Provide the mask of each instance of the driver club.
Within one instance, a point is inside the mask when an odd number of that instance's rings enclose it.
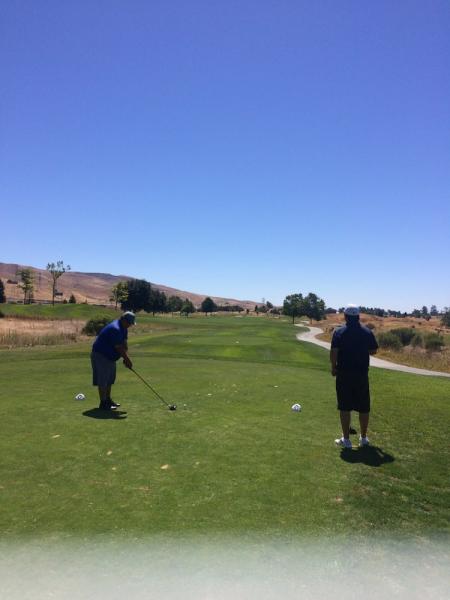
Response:
[[[138,373],[132,368],[130,370],[134,372],[137,377],[152,391],[156,397],[160,399],[171,411],[175,411],[178,407],[174,404],[168,404],[164,399],[147,381]]]

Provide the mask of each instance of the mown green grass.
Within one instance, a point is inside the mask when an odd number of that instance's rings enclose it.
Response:
[[[89,344],[0,352],[2,435],[0,439],[0,532],[5,539],[27,536],[116,533],[122,535],[168,534],[259,533],[290,536],[399,532],[423,536],[449,531],[450,450],[442,427],[450,418],[449,381],[373,369],[371,373],[373,406],[370,449],[341,452],[332,444],[339,431],[333,380],[329,373],[327,351],[294,339],[298,329],[282,319],[235,317],[190,318],[141,316],[129,342],[135,369],[152,383],[165,400],[178,404],[177,412],[169,412],[134,375],[120,364],[113,396],[127,412],[122,418],[100,419],[96,411],[96,390],[90,384]],[[303,405],[300,415],[289,409],[295,401]],[[78,391],[87,394],[84,403],[73,400]]]

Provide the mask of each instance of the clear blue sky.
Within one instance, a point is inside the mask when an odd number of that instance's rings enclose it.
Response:
[[[450,306],[450,4],[445,0],[409,0],[227,1],[3,0],[0,5],[0,138],[1,260],[44,268],[48,261],[64,260],[76,270],[126,274],[198,293],[280,303],[288,293],[314,291],[333,307],[351,303],[405,310],[432,304]]]

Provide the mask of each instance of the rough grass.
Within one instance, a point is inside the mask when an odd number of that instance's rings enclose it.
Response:
[[[334,390],[326,350],[295,340],[298,329],[287,322],[264,319],[213,318],[181,319],[142,317],[143,334],[137,326],[129,342],[135,369],[152,383],[165,400],[178,404],[177,412],[169,412],[133,374],[120,365],[114,396],[128,412],[108,419],[96,410],[96,390],[90,385],[89,344],[83,342],[66,347],[0,351],[0,375],[2,382],[2,435],[0,439],[0,532],[5,540],[19,537],[112,534],[137,537],[147,534],[234,533],[244,537],[256,532],[291,537],[310,535],[401,533],[423,537],[449,531],[450,479],[450,448],[442,442],[442,425],[450,419],[449,382],[377,369],[371,373],[373,404],[370,449],[340,452],[332,442],[339,432]],[[304,406],[300,414],[289,410],[294,401]],[[86,401],[78,402],[73,399],[77,392],[86,393]]]
[[[22,347],[60,345],[70,344],[87,338],[82,333],[82,329],[89,318],[105,317],[109,320],[116,318],[121,312],[101,307],[83,304],[75,305],[25,305],[3,304],[0,309],[6,317],[0,319],[0,347],[12,349]]]
[[[85,320],[99,316],[107,316],[112,319],[116,318],[121,312],[110,308],[99,306],[84,304],[56,304],[53,306],[50,304],[45,305],[33,304],[29,305],[9,304],[1,304],[0,308],[4,315],[9,318],[28,319],[36,320],[41,319],[45,320],[49,319],[51,320],[64,319],[62,320],[75,319]]]
[[[75,342],[81,339],[81,330],[84,322],[75,320],[65,320],[35,319],[29,318],[23,319],[7,317],[0,320],[0,347],[13,348],[32,346],[62,345]]]

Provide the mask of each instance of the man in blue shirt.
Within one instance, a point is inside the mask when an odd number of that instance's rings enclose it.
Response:
[[[359,444],[362,448],[370,443],[367,436],[370,408],[370,397],[368,373],[370,356],[376,353],[378,345],[373,332],[368,328],[360,324],[359,317],[359,307],[350,304],[344,311],[346,325],[335,330],[331,343],[330,358],[332,375],[336,377],[337,407],[340,412],[340,418],[342,429],[342,437],[334,441],[339,446],[351,449],[352,444],[349,438],[352,409],[359,412],[360,432]]]
[[[120,404],[114,402],[111,398],[111,386],[114,384],[116,376],[116,361],[122,358],[125,366],[130,369],[132,368],[132,363],[128,356],[128,328],[135,323],[135,315],[129,311],[123,314],[119,319],[113,321],[104,327],[98,335],[92,347],[91,360],[93,375],[93,385],[98,387],[100,402],[99,408],[105,410],[115,410]]]

